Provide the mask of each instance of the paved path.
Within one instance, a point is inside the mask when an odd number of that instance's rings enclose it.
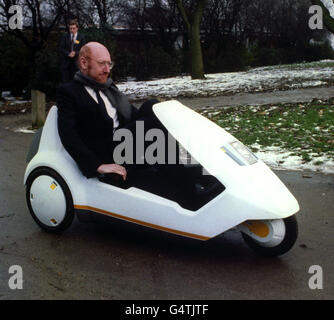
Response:
[[[334,176],[311,173],[309,178],[304,178],[302,172],[279,171],[278,175],[299,201],[301,209],[297,216],[299,223],[299,236],[295,245],[290,252],[280,258],[266,259],[255,256],[242,239],[240,233],[231,231],[208,242],[201,242],[119,221],[115,221],[87,224],[79,223],[76,218],[70,229],[61,235],[52,235],[41,231],[31,217],[26,206],[23,178],[26,165],[25,157],[33,135],[14,132],[16,128],[29,125],[31,115],[8,115],[0,118],[0,300],[9,299],[162,299],[214,300],[235,299],[310,299],[322,300],[334,298],[334,285],[333,260],[334,244],[332,240],[334,219]],[[24,284],[22,290],[11,290],[8,285],[9,269],[13,264],[22,266]],[[308,285],[311,275],[308,269],[313,265],[320,265],[323,270],[323,290],[311,290]]]
[[[208,107],[206,106],[215,107],[233,106],[242,105],[260,105],[273,104],[286,103],[309,102],[315,99],[328,99],[334,97],[334,86],[329,87],[308,88],[284,91],[253,93],[240,93],[229,96],[224,96],[196,98],[178,98],[179,101],[189,107],[193,108]]]
[[[280,258],[266,259],[254,255],[237,232],[231,231],[208,242],[200,242],[118,221],[111,223],[81,224],[75,219],[70,229],[62,235],[51,235],[41,231],[31,217],[26,206],[23,176],[26,165],[25,157],[33,135],[14,132],[17,127],[27,127],[30,123],[30,114],[0,116],[0,205],[0,299],[127,299],[189,299],[193,300],[218,299],[312,299],[321,300],[334,298],[333,250],[332,231],[334,220],[334,176],[313,173],[306,179],[301,172],[276,172],[299,201],[301,210],[298,214],[299,236],[295,245],[290,252]],[[275,103],[292,93],[297,102],[334,97],[334,87],[258,94],[240,94],[233,97],[198,98],[184,102],[196,107],[215,104],[219,106],[243,104],[261,100],[265,103]],[[22,290],[12,290],[8,287],[9,269],[11,265],[20,265],[23,269],[24,286]],[[314,264],[323,268],[323,290],[311,290],[308,284],[311,276],[309,269]]]

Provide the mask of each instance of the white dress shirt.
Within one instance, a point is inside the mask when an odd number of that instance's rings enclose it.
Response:
[[[112,105],[106,95],[101,91],[99,91],[101,97],[104,102],[105,106],[106,106],[106,110],[109,116],[113,119],[114,125],[114,131],[119,125],[119,123],[117,115],[117,111],[115,107],[113,106]],[[92,98],[98,103],[98,100],[95,92],[91,87],[85,86],[85,88]]]
[[[75,42],[77,37],[77,33],[74,34],[74,36],[71,32],[70,34],[71,38],[71,51],[73,51],[74,45]]]
[[[74,44],[75,42],[77,37],[77,33],[74,34],[74,36],[71,32],[71,39],[73,42]]]

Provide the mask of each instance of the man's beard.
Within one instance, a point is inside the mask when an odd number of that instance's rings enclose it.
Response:
[[[94,78],[91,73],[92,67],[90,63],[87,68],[87,75],[94,80],[98,82],[100,82],[99,79],[99,78],[94,77],[96,78]],[[104,79],[105,77],[105,81],[102,82],[105,83],[107,81],[110,74],[110,73],[105,74],[104,72],[103,74],[99,75],[98,73],[98,76],[103,76]]]

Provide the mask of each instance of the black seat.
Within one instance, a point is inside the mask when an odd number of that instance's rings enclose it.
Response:
[[[208,175],[202,175],[202,169],[198,167],[187,168],[182,166],[162,167],[153,166],[145,169],[129,172],[126,181],[119,175],[114,173],[101,175],[98,179],[102,182],[116,186],[123,189],[134,187],[157,195],[176,202],[182,207],[193,211],[197,210],[221,193],[225,188],[215,177]]]

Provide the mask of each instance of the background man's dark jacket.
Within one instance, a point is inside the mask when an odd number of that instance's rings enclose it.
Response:
[[[63,146],[76,162],[83,173],[88,178],[98,176],[97,169],[102,163],[113,163],[112,155],[114,146],[112,139],[113,135],[113,120],[107,113],[105,107],[100,107],[87,91],[82,84],[74,80],[59,86],[57,92],[58,122],[58,130]],[[119,104],[114,106],[118,111],[117,113],[120,126],[124,125],[129,119],[126,121],[119,109],[123,106]],[[135,120],[138,114],[137,109],[131,105],[130,121]],[[119,94],[123,96],[117,88],[113,84],[113,89]]]
[[[67,68],[70,64],[70,63],[75,61],[81,48],[86,42],[86,41],[83,35],[82,36],[80,32],[77,33],[77,37],[76,39],[78,43],[74,42],[73,47],[73,51],[77,52],[76,53],[75,57],[73,58],[68,57],[68,55],[71,51],[71,34],[69,33],[64,34],[61,40],[60,45],[60,53],[61,67],[62,69]]]

